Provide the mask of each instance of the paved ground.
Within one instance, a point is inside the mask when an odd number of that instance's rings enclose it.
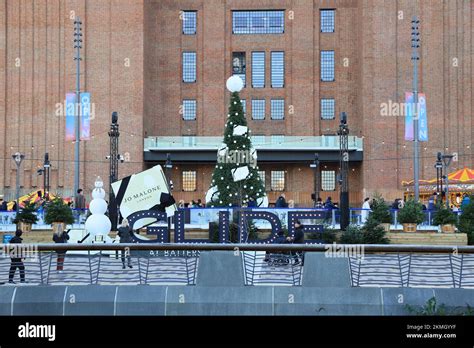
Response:
[[[120,257],[116,258],[115,253],[108,255],[67,255],[62,273],[56,272],[56,254],[47,253],[36,259],[29,258],[25,261],[27,285],[48,284],[54,285],[93,284],[113,285],[132,284],[194,284],[199,261],[197,257],[158,257],[144,258],[132,257],[132,267],[123,269]],[[443,287],[450,288],[455,287],[474,288],[474,255],[459,256],[441,255],[378,255],[366,255],[362,263],[352,257],[350,264],[353,286],[377,286]],[[248,285],[300,285],[302,278],[302,267],[291,263],[284,265],[270,265],[264,261],[265,252],[244,252],[243,265],[245,272],[245,280]],[[0,258],[0,282],[7,282],[10,258]],[[14,281],[19,282],[18,270]]]

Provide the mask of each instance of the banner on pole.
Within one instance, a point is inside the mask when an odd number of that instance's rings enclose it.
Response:
[[[75,141],[75,128],[76,106],[76,93],[67,93],[65,103],[65,119],[66,117],[65,123],[66,127],[65,134],[65,141]]]
[[[419,134],[419,141],[428,141],[428,124],[427,120],[426,101],[426,97],[424,93],[420,93],[418,96],[419,110],[419,128],[418,126]]]
[[[414,121],[415,113],[418,112],[418,141],[428,141],[428,128],[426,106],[426,97],[424,93],[418,93],[418,109],[414,103],[414,96],[412,92],[405,92],[405,140],[414,141]]]
[[[81,118],[80,139],[83,140],[90,140],[90,124],[91,106],[91,102],[90,93],[86,92],[80,94],[81,106]]]

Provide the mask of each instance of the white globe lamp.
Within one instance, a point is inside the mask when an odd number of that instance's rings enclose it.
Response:
[[[243,81],[242,80],[239,76],[235,75],[233,75],[227,79],[226,86],[229,91],[233,93],[234,92],[240,92],[242,89],[244,85]]]

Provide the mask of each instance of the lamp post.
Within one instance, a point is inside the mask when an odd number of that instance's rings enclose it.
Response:
[[[80,52],[82,48],[82,23],[79,17],[76,17],[74,24],[74,49],[76,49],[74,60],[76,61],[76,101],[75,110],[76,114],[75,125],[75,134],[74,169],[74,193],[76,194],[79,188],[80,184],[80,107],[77,105],[80,105],[80,61],[82,60]]]
[[[349,129],[347,123],[347,116],[345,112],[341,112],[340,117],[340,123],[338,133],[339,137],[340,149],[340,216],[340,228],[344,231],[350,223],[349,208],[349,199],[348,176],[349,153],[348,148],[348,141]]]
[[[441,152],[437,152],[437,159],[434,167],[436,168],[437,178],[437,204],[442,198],[441,193],[443,188],[442,181],[443,171],[443,167],[442,156]]]
[[[414,185],[414,189],[415,201],[418,202],[419,200],[419,121],[418,98],[418,62],[420,59],[418,49],[420,46],[420,39],[419,24],[420,22],[417,16],[414,16],[411,22],[412,26],[412,36],[411,40],[412,44],[412,56],[411,58],[414,64],[413,69],[413,95],[414,115],[413,120],[414,124],[413,145],[413,153]]]
[[[118,215],[118,209],[116,201],[115,196],[112,189],[112,183],[118,180],[118,161],[123,159],[118,153],[119,137],[120,136],[118,120],[118,113],[113,111],[112,116],[112,122],[108,133],[110,140],[110,155],[105,158],[110,159],[109,172],[109,217],[112,224],[111,231],[117,231]]]
[[[49,153],[45,153],[44,159],[43,168],[37,171],[38,175],[43,175],[43,198],[48,197],[49,197],[49,193],[50,187],[50,167],[51,167],[49,159]]]
[[[448,178],[449,173],[448,169],[454,156],[445,154],[446,155],[442,155],[442,159],[444,167],[444,171],[445,173],[443,177],[445,179],[446,197],[446,206],[448,210],[450,208],[449,203],[449,176]]]
[[[173,190],[173,184],[171,176],[172,170],[173,165],[171,159],[171,154],[167,152],[165,166],[165,171],[166,177],[168,182],[167,183],[169,186],[170,191]]]
[[[19,152],[16,152],[12,157],[17,167],[16,176],[16,211],[18,214],[20,204],[19,200],[20,194],[20,168],[21,164],[25,157],[25,155]]]
[[[319,168],[319,154],[317,153],[315,153],[313,162],[310,164],[310,168],[312,168],[314,172],[314,204],[315,206],[319,197],[319,171],[318,166]]]

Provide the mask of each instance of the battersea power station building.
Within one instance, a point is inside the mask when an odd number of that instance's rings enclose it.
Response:
[[[82,39],[80,74],[80,91],[90,93],[90,134],[80,141],[80,185],[88,195],[97,176],[102,177],[108,188],[109,168],[109,132],[112,112],[117,111],[120,130],[119,150],[124,162],[119,164],[119,179],[165,162],[168,154],[172,164],[170,172],[176,200],[204,199],[210,184],[218,147],[222,142],[230,95],[225,86],[227,78],[236,74],[246,83],[240,94],[258,157],[259,169],[271,203],[283,192],[299,206],[311,206],[311,193],[317,190],[323,199],[329,196],[338,201],[339,147],[338,130],[341,112],[346,112],[349,131],[349,187],[351,205],[360,206],[364,197],[379,193],[389,200],[401,197],[408,189],[401,182],[413,180],[413,141],[405,140],[405,93],[413,91],[412,17],[419,17],[418,91],[426,97],[428,140],[420,142],[420,180],[436,177],[435,163],[437,151],[455,155],[449,171],[473,167],[473,75],[473,0],[9,0],[0,0],[0,194],[10,200],[15,198],[17,167],[11,156],[17,152],[26,155],[19,169],[21,194],[43,189],[43,177],[37,174],[43,166],[45,152],[50,155],[50,192],[73,196],[75,140],[68,139],[66,128],[66,94],[76,92],[75,29],[74,21],[80,18]],[[313,166],[316,153],[318,157],[317,169]]]

